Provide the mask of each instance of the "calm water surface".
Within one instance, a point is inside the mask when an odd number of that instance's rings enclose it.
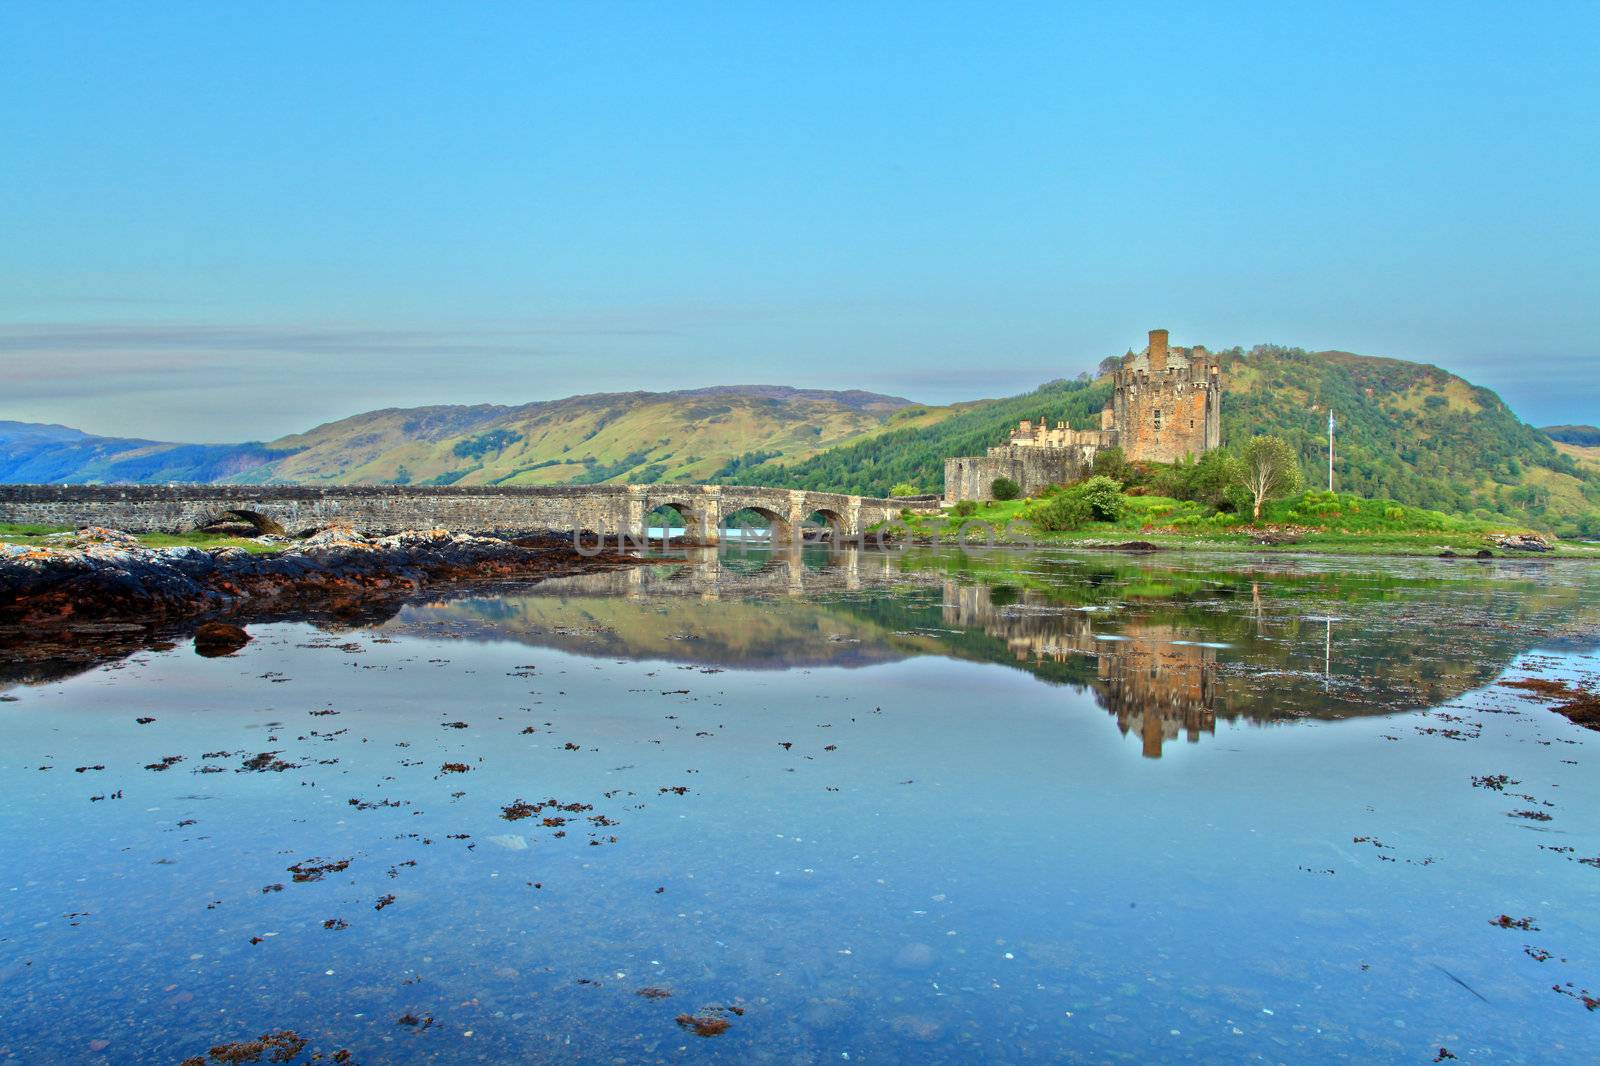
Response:
[[[358,1063],[581,1062],[1430,1062],[1443,1046],[1464,1063],[1596,1062],[1600,1019],[1580,997],[1600,994],[1600,739],[1497,680],[1508,674],[1589,679],[1599,670],[1600,574],[1579,564],[933,552],[778,555],[749,551],[528,586],[429,594],[382,623],[337,631],[290,623],[252,626],[255,641],[234,657],[201,659],[188,647],[143,652],[60,681],[12,685],[1,694],[0,1062],[174,1063],[222,1042],[293,1029],[325,1055],[347,1048]],[[728,1021],[724,1034],[704,1039],[674,1022],[682,1013]]]

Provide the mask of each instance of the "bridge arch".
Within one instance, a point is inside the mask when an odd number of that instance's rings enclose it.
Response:
[[[710,544],[716,543],[721,516],[714,500],[707,497],[698,498],[688,493],[679,494],[674,493],[651,498],[647,502],[648,510],[645,517],[667,508],[675,511],[683,518],[684,540],[691,543]]]
[[[285,529],[279,522],[258,511],[240,507],[203,513],[195,522],[193,528],[197,531],[202,531],[217,527],[248,525],[254,530],[250,535],[285,534]]]
[[[729,523],[741,513],[752,513],[759,516],[767,522],[769,542],[774,545],[787,544],[794,535],[795,530],[788,516],[762,504],[754,502],[744,502],[735,510],[729,511],[722,524],[723,528],[738,528],[736,522]]]
[[[807,529],[819,529],[824,531],[831,540],[839,540],[852,532],[848,518],[838,510],[824,506],[812,510],[805,518]]]

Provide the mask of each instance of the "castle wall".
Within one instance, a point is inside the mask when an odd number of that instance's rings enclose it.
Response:
[[[1089,474],[1098,446],[1082,445],[1069,448],[1046,448],[1007,445],[991,448],[986,456],[948,458],[945,465],[945,502],[951,504],[964,500],[985,502],[993,499],[992,484],[995,479],[1005,477],[1017,482],[1024,496],[1035,495],[1048,486],[1077,480]]]

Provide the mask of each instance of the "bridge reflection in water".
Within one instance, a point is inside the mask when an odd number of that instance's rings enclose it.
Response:
[[[584,655],[645,659],[751,670],[870,666],[924,655],[1002,664],[1026,670],[1044,682],[1090,694],[1149,758],[1159,757],[1168,741],[1214,735],[1219,720],[1262,724],[1406,712],[1438,705],[1492,681],[1502,667],[1548,632],[1592,626],[1598,609],[1583,598],[1597,591],[1592,576],[1577,582],[1486,581],[1478,572],[1449,576],[1399,563],[1379,575],[1345,562],[1266,562],[1245,557],[1204,561],[1056,553],[877,552],[816,547],[780,551],[725,549],[692,551],[682,561],[550,582],[489,598],[454,598],[406,606],[396,625],[444,628],[457,637],[519,640]],[[1498,615],[1506,623],[1486,631],[1483,620]]]
[[[1184,735],[1192,742],[1216,729],[1216,649],[1189,640],[1173,625],[1122,619],[1116,632],[1097,631],[1094,612],[1066,609],[1031,591],[1014,600],[989,586],[904,568],[895,553],[814,547],[766,550],[690,549],[674,562],[557,580],[492,600],[454,599],[409,607],[400,615],[400,625],[447,626],[459,634],[476,616],[493,628],[480,634],[608,657],[649,658],[741,669],[787,669],[830,666],[857,667],[928,654],[1011,663],[1091,692],[1124,732],[1138,735],[1144,755],[1158,759],[1165,741]],[[979,634],[992,639],[976,645],[968,638]],[[708,600],[719,603],[714,613],[703,609]]]

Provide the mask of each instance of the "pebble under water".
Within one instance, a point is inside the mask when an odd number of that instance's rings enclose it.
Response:
[[[383,621],[335,631],[301,623],[258,624],[237,654],[205,659],[187,645],[146,650],[73,675],[0,686],[0,1063],[1004,1062],[1594,1062],[1600,1042],[1600,781],[1589,753],[1600,738],[1552,708],[1600,676],[1600,573],[1582,563],[1102,555],[1004,550],[768,553],[754,548],[533,585],[427,592]]]

